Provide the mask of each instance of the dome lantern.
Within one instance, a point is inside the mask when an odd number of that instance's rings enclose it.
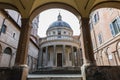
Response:
[[[62,21],[62,15],[61,17],[60,12],[58,16],[58,21]]]

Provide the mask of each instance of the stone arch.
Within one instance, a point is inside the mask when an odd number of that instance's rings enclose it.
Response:
[[[116,45],[116,49],[118,56],[118,65],[120,65],[120,41],[119,42],[118,41]]]
[[[103,62],[105,66],[108,65],[109,65],[108,57],[107,50],[109,48],[105,48],[102,52],[102,54]]]
[[[94,55],[94,59],[95,57],[96,64],[99,64],[99,53],[95,52]]]
[[[115,8],[120,9],[120,5],[119,7],[120,3],[120,1],[101,1],[101,2],[94,4],[90,11],[90,13],[93,11],[97,10],[95,9],[104,8]]]
[[[100,61],[99,52],[98,52],[94,54],[96,57],[96,64],[99,65],[100,63]]]
[[[109,65],[113,65],[114,59],[114,55],[111,50],[111,49],[110,45],[106,50],[106,51],[108,55]]]
[[[12,55],[12,49],[9,47],[7,47],[4,49],[4,53],[11,55]]]
[[[46,9],[56,8],[60,8],[70,11],[72,13],[80,20],[81,13],[78,13],[80,12],[71,6],[65,3],[59,2],[51,2],[49,3],[44,4],[40,6],[39,6],[33,10],[30,17],[31,22],[36,16],[37,15],[43,11],[48,10]]]
[[[3,51],[2,60],[1,58],[1,63],[2,67],[10,67],[11,66],[12,54],[12,49],[10,47],[6,47]]]
[[[96,56],[96,60],[97,60],[96,64],[99,65],[100,65],[100,59],[99,50],[96,54],[95,52]]]
[[[99,53],[99,57],[100,65],[104,65],[103,61],[103,57],[102,54],[103,50],[100,50]]]
[[[109,47],[107,47],[106,50],[106,54],[108,58],[108,62],[110,66],[109,55],[110,51],[109,53]]]
[[[18,12],[20,12],[18,8],[14,5],[13,5],[10,3],[8,3],[0,2],[0,6],[1,4],[0,8],[3,9],[9,9],[14,10]]]

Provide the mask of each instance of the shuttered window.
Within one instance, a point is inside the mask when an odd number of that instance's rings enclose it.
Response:
[[[113,36],[117,35],[120,31],[120,18],[118,18],[114,20],[110,25],[110,29]]]

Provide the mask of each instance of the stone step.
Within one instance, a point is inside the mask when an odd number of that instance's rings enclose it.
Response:
[[[82,80],[82,76],[79,74],[37,74],[39,75],[35,74],[29,74],[27,80]]]
[[[31,73],[34,74],[81,74],[81,70],[48,70],[44,71],[46,70],[42,71],[37,70],[37,71]]]

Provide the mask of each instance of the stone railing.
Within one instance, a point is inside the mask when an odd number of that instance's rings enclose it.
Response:
[[[61,40],[69,41],[74,42],[79,44],[81,42],[79,40],[75,39],[71,36],[58,35],[53,35],[55,36],[49,36],[42,39],[40,43],[43,43],[48,41]]]

